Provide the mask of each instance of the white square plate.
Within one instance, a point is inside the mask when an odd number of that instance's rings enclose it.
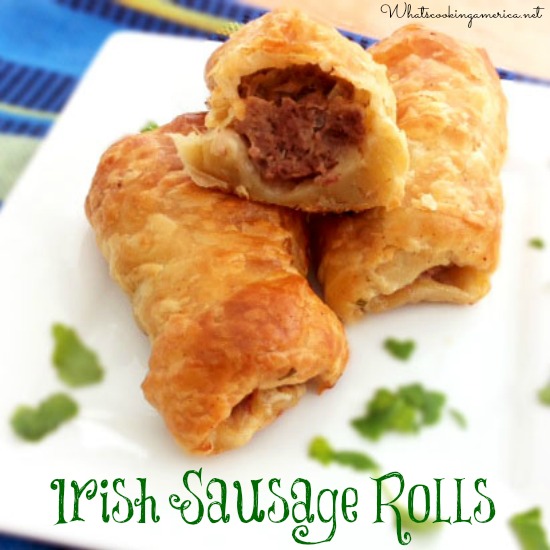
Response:
[[[383,473],[401,471],[408,491],[416,483],[429,485],[435,508],[435,478],[443,478],[442,516],[456,518],[456,478],[464,478],[462,498],[465,519],[481,500],[481,519],[487,515],[487,503],[473,489],[476,478],[487,479],[486,493],[495,503],[496,517],[489,523],[455,523],[423,537],[413,532],[412,549],[517,548],[507,523],[512,514],[540,504],[544,509],[546,525],[550,523],[550,408],[538,404],[535,392],[550,380],[550,250],[532,250],[526,242],[535,235],[550,241],[550,90],[505,82],[509,103],[510,153],[503,176],[506,203],[502,258],[490,295],[474,307],[420,305],[370,317],[348,329],[352,353],[347,371],[335,388],[320,397],[309,395],[244,448],[213,458],[186,457],[173,443],[161,419],[144,400],[139,387],[147,368],[148,342],[135,325],[127,298],[111,280],[84,216],[83,203],[100,154],[121,135],[138,131],[148,120],[167,122],[179,113],[204,109],[203,66],[215,43],[122,32],[107,43],[0,214],[0,531],[93,548],[244,548],[282,549],[299,547],[291,535],[297,524],[291,516],[283,522],[242,523],[237,514],[233,481],[240,480],[246,489],[245,514],[252,506],[250,480],[262,478],[259,503],[266,509],[275,499],[282,514],[281,502],[268,492],[268,479],[281,478],[281,494],[293,505],[289,487],[297,477],[311,481],[314,499],[323,488],[358,490],[357,521],[345,522],[340,511],[330,548],[389,548],[399,548],[389,510],[384,512],[385,523],[376,525],[376,490],[370,476],[336,466],[323,467],[307,457],[307,445],[315,435],[325,435],[335,448],[368,452],[381,464]],[[101,357],[107,376],[98,386],[70,391],[81,407],[78,417],[38,444],[22,443],[11,431],[8,420],[18,403],[36,404],[52,392],[66,390],[51,367],[51,324],[60,321],[71,325]],[[349,425],[378,387],[392,388],[415,381],[446,393],[450,405],[462,411],[469,421],[465,431],[448,419],[414,437],[389,436],[374,444],[360,438]],[[139,512],[128,523],[103,522],[101,496],[81,502],[81,521],[58,525],[58,493],[49,484],[59,478],[84,484],[88,480],[124,478],[129,499],[139,498],[138,478],[147,478],[147,494],[155,496],[160,522],[138,523]],[[194,479],[193,488],[207,507],[206,484],[214,476],[227,481],[230,522],[186,524],[168,501],[172,492],[188,498],[181,481],[186,471],[202,468],[203,486]],[[415,339],[418,349],[408,363],[393,360],[381,347],[387,336]],[[316,517],[305,540],[313,543],[326,539],[332,526]],[[71,519],[72,499],[70,490],[66,497],[66,516]],[[118,502],[110,488],[107,499],[109,510]]]

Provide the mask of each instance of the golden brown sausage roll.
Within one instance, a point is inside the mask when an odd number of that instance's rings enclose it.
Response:
[[[292,207],[312,212],[325,211],[363,210],[375,206],[397,206],[401,201],[408,156],[404,134],[396,127],[395,98],[387,79],[384,67],[374,62],[369,54],[333,29],[312,21],[298,11],[276,11],[248,24],[238,31],[211,56],[206,68],[206,80],[211,93],[209,100],[210,111],[206,119],[207,132],[178,136],[177,146],[189,173],[198,185],[223,189],[254,200]]]
[[[378,311],[420,301],[473,303],[487,293],[490,286],[489,277],[497,265],[501,227],[502,200],[499,174],[505,155],[507,139],[506,118],[506,103],[497,74],[483,51],[463,44],[447,36],[414,25],[403,28],[370,49],[373,59],[387,66],[389,78],[397,98],[398,124],[407,134],[410,159],[403,206],[391,211],[376,209],[362,214],[321,220],[318,227],[319,263],[318,273],[328,304],[345,320],[356,319],[365,312]]]
[[[183,170],[183,165],[167,132],[184,133],[202,129],[204,116],[185,115],[157,131],[128,137],[111,146],[100,160],[86,203],[86,212],[96,234],[98,244],[109,263],[111,275],[132,298],[135,316],[152,343],[150,370],[142,386],[147,399],[159,410],[176,441],[191,453],[206,454],[219,452],[245,444],[253,434],[298,401],[310,381],[319,392],[332,386],[342,373],[347,359],[347,345],[341,323],[313,292],[306,281],[305,233],[300,213],[258,204],[194,185]]]

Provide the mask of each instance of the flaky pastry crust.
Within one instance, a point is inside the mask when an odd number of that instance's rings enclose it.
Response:
[[[210,109],[206,122],[209,132],[175,137],[178,150],[195,182],[202,186],[223,189],[254,200],[287,206],[311,212],[356,211],[377,206],[395,207],[400,203],[403,193],[403,183],[408,164],[408,154],[404,135],[396,126],[395,98],[382,65],[376,63],[366,51],[333,29],[312,20],[297,10],[271,12],[243,27],[213,54],[206,67],[206,80],[211,93],[208,101]],[[245,142],[234,128],[235,123],[244,119],[246,114],[246,99],[240,96],[239,88],[243,78],[268,69],[284,69],[308,66],[319,67],[322,72],[350,86],[353,91],[353,102],[360,106],[363,118],[364,136],[357,147],[344,148],[337,153],[338,164],[324,174],[303,179],[299,183],[280,180],[267,181],[251,161]]]
[[[143,390],[150,403],[159,410],[176,441],[192,454],[217,453],[243,445],[259,430],[297,402],[310,382],[320,391],[332,386],[342,373],[347,359],[347,345],[341,323],[311,290],[305,278],[307,269],[306,244],[303,221],[298,213],[271,206],[264,206],[215,191],[198,188],[186,175],[170,135],[203,130],[204,115],[185,115],[156,131],[126,137],[110,147],[101,158],[86,203],[86,211],[100,247],[109,264],[111,275],[131,297],[136,319],[151,340],[152,352]]]
[[[366,313],[422,301],[472,303],[484,296],[490,288],[490,277],[498,262],[503,204],[499,176],[507,148],[506,103],[498,77],[485,52],[417,25],[402,28],[370,49],[373,59],[387,66],[389,78],[397,97],[398,125],[406,132],[411,159],[402,207],[389,211],[377,208],[359,215],[323,219],[318,222],[318,273],[328,303],[344,321],[356,319]]]

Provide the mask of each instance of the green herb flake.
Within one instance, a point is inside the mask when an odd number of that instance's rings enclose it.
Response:
[[[379,389],[366,407],[365,414],[361,417],[352,420],[352,426],[363,436],[374,441],[379,440],[385,433],[394,432],[405,434],[417,433],[424,426],[433,425],[440,421],[442,412],[446,402],[445,396],[441,393],[424,389],[421,384],[412,384],[400,388],[394,393],[387,389]]]
[[[308,452],[309,457],[317,461],[326,466],[335,463],[343,466],[347,466],[357,471],[374,471],[379,469],[379,465],[370,457],[364,453],[352,451],[335,451],[324,437],[318,436],[311,441]]]
[[[394,338],[387,338],[384,342],[384,348],[395,358],[404,361],[408,360],[411,356],[415,349],[415,342],[412,340],[405,340],[401,341]]]
[[[316,436],[310,443],[308,451],[308,456],[319,462],[324,465],[329,465],[332,461],[333,454],[333,450],[327,440],[320,436]]]
[[[143,133],[149,132],[155,130],[159,128],[159,126],[156,122],[152,121],[148,121],[141,129],[140,132]]]
[[[541,250],[545,248],[545,243],[543,239],[539,237],[532,237],[528,242],[529,246],[535,249]]]
[[[456,409],[450,409],[449,412],[450,415],[460,428],[465,429],[467,428],[467,422],[466,418],[463,413],[462,413]]]
[[[80,387],[99,382],[103,379],[104,372],[95,353],[84,344],[74,330],[62,324],[55,324],[52,329],[52,332],[55,344],[52,360],[61,379],[68,385],[72,387]]]
[[[539,390],[538,395],[539,402],[544,405],[550,406],[550,383],[548,383],[548,384]]]
[[[540,508],[534,508],[532,509],[515,515],[510,518],[509,523],[521,546],[522,550],[550,550],[545,531],[542,522],[542,513]]]
[[[75,401],[69,396],[63,393],[58,393],[51,396],[42,402],[35,408],[24,405],[19,406],[15,411],[11,418],[11,425],[16,434],[23,439],[29,441],[38,441],[48,434],[54,431],[62,424],[74,417],[78,411],[78,407]]]

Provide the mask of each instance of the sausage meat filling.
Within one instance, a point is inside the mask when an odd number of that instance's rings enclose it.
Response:
[[[249,157],[264,179],[269,181],[280,180],[297,184],[306,179],[324,175],[338,164],[338,152],[347,147],[360,145],[365,135],[363,108],[353,101],[353,88],[351,84],[323,72],[317,65],[297,65],[284,69],[265,69],[242,78],[239,88],[240,97],[246,101],[245,119],[235,122],[233,126],[247,145]]]

